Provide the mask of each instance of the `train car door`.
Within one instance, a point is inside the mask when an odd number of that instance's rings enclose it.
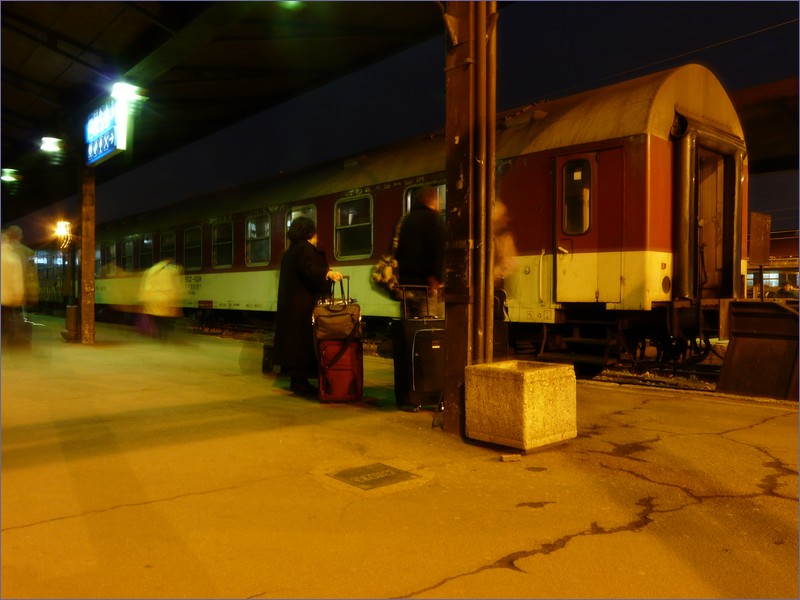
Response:
[[[724,253],[728,245],[725,240],[724,196],[725,176],[725,157],[719,153],[699,146],[697,152],[698,235],[700,281],[705,294],[713,296],[724,291],[723,269],[726,263]]]
[[[619,303],[621,299],[621,258],[623,214],[622,165],[622,149],[613,149],[606,151],[566,156],[557,158],[556,211],[556,302],[588,302]]]

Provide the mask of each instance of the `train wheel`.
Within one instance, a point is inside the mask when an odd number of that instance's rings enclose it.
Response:
[[[711,344],[708,338],[704,337],[699,338],[692,338],[688,342],[683,362],[686,364],[696,364],[702,362],[709,356],[711,349]]]

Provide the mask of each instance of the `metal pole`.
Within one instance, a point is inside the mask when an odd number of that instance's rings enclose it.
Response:
[[[446,144],[447,194],[446,217],[446,276],[445,281],[446,321],[444,406],[444,431],[464,436],[465,432],[464,395],[465,367],[471,363],[473,355],[473,320],[474,300],[473,296],[474,224],[472,195],[474,191],[474,165],[475,71],[473,45],[475,10],[474,2],[449,1],[443,4],[446,33],[446,124],[445,128]]]
[[[479,1],[476,5],[475,30],[475,54],[477,82],[476,89],[476,116],[473,130],[476,137],[476,156],[475,191],[474,198],[477,220],[475,269],[476,277],[473,285],[477,293],[475,300],[474,338],[475,344],[473,362],[481,363],[486,361],[485,334],[486,312],[487,248],[492,239],[486,235],[488,226],[486,185],[487,155],[487,107],[486,88],[487,82],[486,59],[486,3]]]
[[[95,269],[95,173],[93,168],[84,166],[82,185],[81,253],[81,291],[80,295],[81,311],[81,344],[95,344],[95,317],[94,313],[95,301],[95,281],[94,277]]]
[[[485,29],[486,57],[486,80],[484,88],[486,97],[486,179],[487,213],[485,238],[487,242],[486,261],[486,273],[484,299],[486,304],[485,313],[485,343],[484,362],[490,363],[494,360],[494,265],[495,261],[494,226],[496,195],[496,147],[496,78],[497,22],[498,16],[496,2],[486,2],[486,25]]]
[[[450,1],[442,4],[447,38],[446,69],[446,167],[447,171],[446,322],[444,410],[444,431],[465,435],[465,367],[476,361],[481,362],[491,358],[491,335],[493,310],[493,276],[492,252],[493,234],[491,214],[487,209],[494,199],[494,147],[495,111],[494,88],[496,81],[494,62],[496,58],[495,41],[496,3]]]

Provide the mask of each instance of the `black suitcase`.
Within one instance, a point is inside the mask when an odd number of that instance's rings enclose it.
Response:
[[[392,321],[392,338],[394,350],[394,371],[396,403],[398,407],[410,406],[416,410],[424,406],[434,406],[440,408],[444,386],[445,320],[439,317],[429,316],[406,318],[406,289],[417,288],[427,291],[424,286],[400,286],[403,319]]]

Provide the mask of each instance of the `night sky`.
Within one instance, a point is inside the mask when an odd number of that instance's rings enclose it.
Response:
[[[798,2],[726,2],[518,2],[501,10],[499,22],[497,106],[501,110],[562,96],[691,62],[701,63],[712,70],[729,92],[798,76]],[[243,182],[345,156],[441,128],[445,123],[445,48],[443,35],[297,98],[202,140],[97,188],[97,222],[137,212]],[[797,228],[797,170],[751,181],[751,209],[760,211],[759,199],[769,193],[769,202],[785,213],[787,225]],[[769,192],[759,191],[768,179]],[[77,206],[77,197],[66,203]]]

